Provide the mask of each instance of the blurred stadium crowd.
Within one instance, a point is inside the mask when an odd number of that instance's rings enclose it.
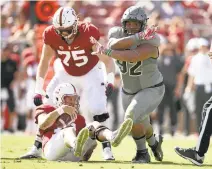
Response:
[[[73,7],[78,14],[81,21],[89,21],[99,28],[101,35],[101,44],[107,44],[107,33],[109,29],[114,26],[121,26],[120,19],[125,9],[132,5],[141,5],[146,11],[149,17],[148,26],[154,25],[160,26],[158,32],[161,38],[160,53],[160,58],[158,61],[158,65],[164,77],[164,82],[166,86],[166,91],[164,99],[158,108],[152,115],[152,121],[157,127],[159,133],[169,133],[173,135],[178,131],[183,134],[188,135],[193,133],[197,133],[199,124],[201,119],[201,110],[204,103],[212,94],[212,69],[205,58],[209,50],[210,42],[212,38],[212,2],[208,1],[194,1],[190,0],[188,1],[86,1],[30,1],[1,1],[1,130],[10,132],[19,131],[23,131],[29,134],[33,134],[36,130],[33,117],[33,100],[36,71],[42,47],[42,33],[46,26],[51,23],[51,16],[58,7],[64,5]],[[116,129],[122,120],[124,114],[120,99],[120,90],[121,86],[120,75],[117,68],[115,85],[115,89],[112,96],[108,100],[108,108],[112,118],[108,121],[112,129]],[[46,85],[53,75],[56,67],[58,67],[54,56],[46,80]],[[187,83],[189,74],[197,78],[194,82],[195,87],[190,87]],[[198,59],[199,66],[195,64],[190,65],[193,57],[202,55]],[[105,63],[107,66],[107,60],[105,57]]]

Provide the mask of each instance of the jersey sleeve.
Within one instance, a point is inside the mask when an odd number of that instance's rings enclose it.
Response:
[[[52,41],[50,33],[50,29],[48,26],[44,31],[42,37],[43,35],[43,42],[48,45],[50,45],[51,40]]]
[[[42,105],[38,107],[37,107],[35,111],[35,123],[38,124],[38,116],[41,114],[47,114],[55,110],[55,108],[51,106],[46,105]]]
[[[98,28],[92,24],[90,24],[89,27],[90,36],[92,36],[97,40],[101,39],[100,38],[100,33]]]
[[[108,39],[115,38],[117,39],[122,37],[123,33],[123,29],[120,27],[113,27],[109,30],[108,35]]]

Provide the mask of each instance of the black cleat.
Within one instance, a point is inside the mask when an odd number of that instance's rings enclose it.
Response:
[[[190,161],[194,164],[200,166],[202,165],[204,160],[204,155],[203,157],[199,157],[196,151],[195,152],[195,148],[191,148],[185,149],[177,147],[175,147],[175,152],[180,156]]]
[[[136,155],[132,160],[132,163],[149,163],[150,161],[150,156],[147,149],[143,149],[145,150],[137,150]]]
[[[162,161],[163,159],[163,154],[162,147],[163,137],[161,135],[157,135],[157,137],[155,134],[155,137],[156,141],[155,145],[151,146],[150,147],[152,151],[152,153],[154,156],[156,161]]]

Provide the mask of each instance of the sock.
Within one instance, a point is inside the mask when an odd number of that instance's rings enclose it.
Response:
[[[153,134],[148,138],[146,139],[148,143],[148,144],[150,147],[155,145],[156,141],[155,136]]]
[[[37,146],[37,149],[42,148],[42,143],[37,140],[35,140],[34,144],[36,148]]]
[[[204,153],[198,152],[197,150],[197,155],[199,158],[203,158],[204,157]]]
[[[35,140],[40,141],[38,142],[42,142],[42,140],[39,129],[37,127]]]
[[[35,141],[34,144],[38,149],[41,148],[42,148],[42,141],[39,130],[37,130],[36,135]]]
[[[103,149],[105,149],[107,147],[111,148],[111,145],[109,141],[105,141],[101,143],[103,144],[102,145]]]
[[[1,119],[1,130],[4,130],[4,120],[2,116]]]
[[[198,160],[201,160],[199,159],[204,160],[204,155],[201,154],[200,156],[198,151],[197,154],[197,156],[196,156]]]
[[[200,158],[205,156],[203,155],[206,153],[200,152],[197,148],[196,146],[195,149],[194,149]]]
[[[133,138],[135,142],[137,147],[137,151],[140,150],[148,149],[146,147],[146,139],[145,135],[143,136],[142,136],[139,138],[134,138],[133,136]]]

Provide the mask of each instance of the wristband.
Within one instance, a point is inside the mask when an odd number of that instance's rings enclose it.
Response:
[[[110,57],[113,50],[111,49],[105,49],[104,54]]]
[[[35,93],[39,94],[43,94],[44,78],[40,77],[39,77],[37,78],[36,79],[35,92]]]
[[[63,108],[61,107],[60,106],[57,110],[57,113],[60,115],[62,115],[64,112]]]

